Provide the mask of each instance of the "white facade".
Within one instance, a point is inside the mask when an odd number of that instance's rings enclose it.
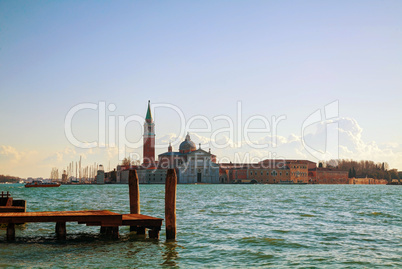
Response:
[[[213,162],[211,158],[212,154],[200,149],[188,153],[187,161],[178,167],[179,171],[178,179],[178,183],[188,184],[201,183],[208,183],[212,184],[219,183],[219,165]]]
[[[168,169],[140,169],[136,171],[139,179],[139,183],[154,184],[164,184],[166,180],[167,170]]]
[[[144,184],[144,183],[149,184],[164,184],[166,179],[167,169],[137,169],[137,174],[139,181],[139,183]],[[128,184],[129,178],[129,169],[125,169],[127,170],[117,170],[116,181],[116,183],[124,184]]]
[[[98,170],[97,173],[96,180],[97,184],[104,184],[105,182],[105,177],[104,170]]]

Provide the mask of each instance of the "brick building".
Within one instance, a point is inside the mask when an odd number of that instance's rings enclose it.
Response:
[[[244,164],[223,163],[219,165],[219,175],[220,173],[219,182],[222,183],[230,183],[243,182],[248,180],[248,166],[250,165]]]
[[[240,164],[226,163],[220,164],[220,183],[250,183],[273,184],[306,184],[310,182],[308,172],[309,167],[316,167],[315,163],[305,160],[276,160],[268,159],[255,164]]]
[[[315,178],[311,178],[313,179],[313,183],[320,184],[349,184],[348,171],[345,171],[333,168],[317,168],[315,172]]]

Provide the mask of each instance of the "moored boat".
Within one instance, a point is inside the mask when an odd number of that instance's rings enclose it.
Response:
[[[35,180],[30,183],[26,183],[25,186],[25,187],[29,188],[27,187],[58,187],[62,184],[53,182],[47,183],[39,180]]]

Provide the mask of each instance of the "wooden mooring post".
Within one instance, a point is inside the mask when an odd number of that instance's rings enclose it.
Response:
[[[129,194],[130,210],[130,214],[140,214],[140,200],[139,183],[138,176],[136,170],[130,170],[129,173]]]
[[[56,222],[55,230],[57,239],[60,240],[65,240],[66,238],[66,222]]]
[[[15,224],[13,223],[8,223],[7,228],[7,240],[8,242],[12,242],[15,241]]]
[[[129,194],[130,210],[130,214],[140,214],[140,200],[139,181],[138,176],[136,170],[129,170]],[[146,231],[146,229],[142,227],[132,226],[130,226],[130,231],[136,231],[138,235],[145,235]]]
[[[166,237],[167,240],[174,240],[176,237],[176,200],[177,178],[175,169],[168,169],[167,174],[165,186],[165,215]]]

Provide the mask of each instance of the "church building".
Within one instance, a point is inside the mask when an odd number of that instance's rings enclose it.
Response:
[[[178,152],[173,152],[170,144],[167,152],[163,153],[158,156],[160,167],[175,168],[178,173],[178,183],[219,183],[219,166],[216,162],[216,156],[210,153],[210,149],[208,152],[202,149],[201,148],[201,143],[198,149],[197,149],[194,142],[191,139],[188,133],[185,140],[180,144]]]
[[[164,183],[166,177],[167,169],[171,168],[176,169],[177,178],[179,183],[193,184],[196,183],[219,183],[219,166],[216,162],[216,156],[207,151],[201,149],[201,143],[197,150],[195,143],[191,139],[189,134],[187,134],[185,140],[180,144],[178,152],[174,152],[171,144],[169,144],[168,151],[158,155],[158,161],[155,160],[155,125],[151,114],[150,101],[148,101],[148,108],[144,124],[143,147],[143,162],[141,166],[136,167],[140,182],[141,183]]]

